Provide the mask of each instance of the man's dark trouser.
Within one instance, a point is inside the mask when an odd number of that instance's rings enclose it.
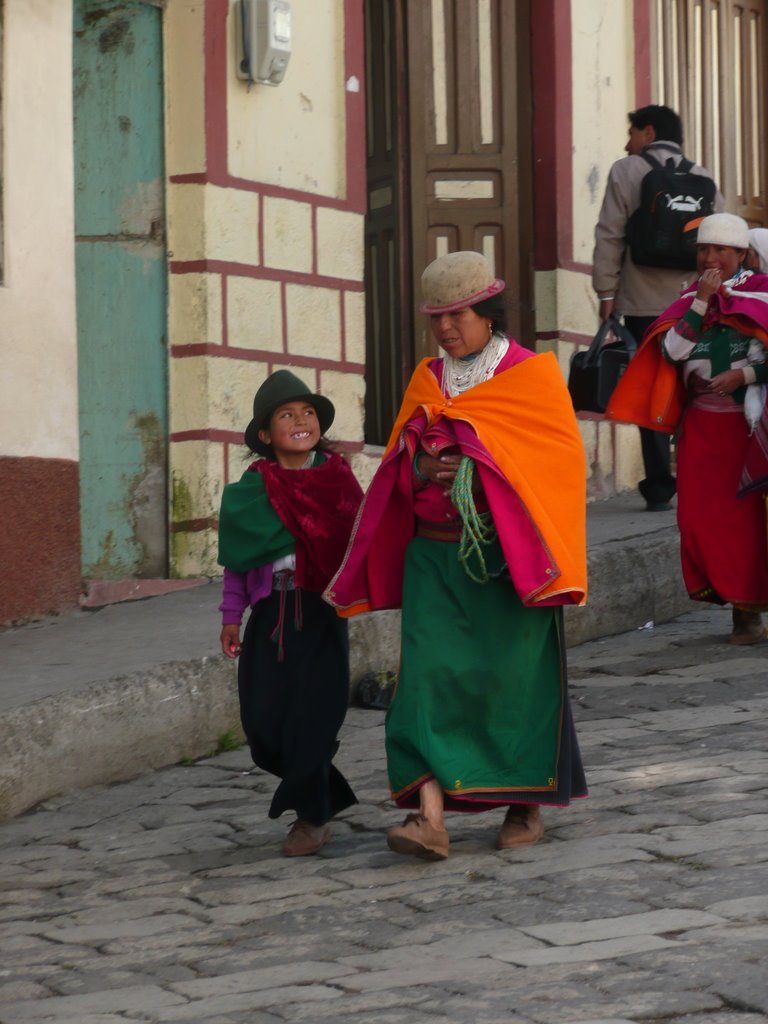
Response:
[[[639,491],[649,506],[667,503],[676,493],[676,482],[670,471],[670,435],[662,432],[640,427],[641,446],[646,478],[638,483]],[[655,316],[625,316],[624,323],[639,345],[646,330],[656,320]]]

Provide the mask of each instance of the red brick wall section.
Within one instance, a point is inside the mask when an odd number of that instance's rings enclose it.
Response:
[[[78,463],[66,460],[35,458],[0,457],[0,508],[2,512],[2,527],[0,531],[0,624],[5,625],[63,611],[77,605],[81,586],[80,563],[79,492]]]
[[[635,101],[633,110],[657,101],[652,101],[651,18],[650,0],[635,0],[633,14],[635,48]]]
[[[533,105],[535,270],[544,271],[573,266],[572,181],[572,53],[570,0],[535,0],[531,6],[532,83]],[[578,271],[589,269],[577,266]]]

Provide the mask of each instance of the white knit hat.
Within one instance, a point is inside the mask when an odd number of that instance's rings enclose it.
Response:
[[[697,244],[710,244],[730,246],[739,249],[747,249],[750,245],[748,224],[744,219],[736,215],[727,213],[717,213],[706,217],[699,223],[697,238]]]
[[[750,248],[758,255],[760,272],[768,274],[768,229],[764,228],[755,228],[749,230],[749,242]]]

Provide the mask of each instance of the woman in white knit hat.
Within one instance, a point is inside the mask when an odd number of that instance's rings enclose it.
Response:
[[[766,493],[768,489],[768,415],[764,396],[768,379],[768,277],[745,268],[750,242],[748,224],[738,216],[721,212],[702,219],[697,231],[697,280],[650,327],[642,346],[610,401],[609,416],[678,434],[678,519],[684,580],[692,600],[733,605],[733,628],[728,640],[734,644],[754,644],[766,638],[761,612],[768,609],[768,552],[766,542]]]

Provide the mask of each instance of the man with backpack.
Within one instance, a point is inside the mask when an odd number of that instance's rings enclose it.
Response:
[[[593,285],[599,300],[599,319],[602,324],[611,314],[624,316],[624,323],[639,344],[647,328],[678,296],[683,288],[695,275],[695,226],[704,215],[722,210],[725,204],[709,172],[685,159],[682,150],[682,125],[679,116],[667,106],[650,105],[629,113],[627,156],[615,162],[611,168],[596,229],[593,262]],[[677,487],[670,469],[670,437],[665,433],[640,428],[645,477],[638,485],[649,511],[667,510]]]

